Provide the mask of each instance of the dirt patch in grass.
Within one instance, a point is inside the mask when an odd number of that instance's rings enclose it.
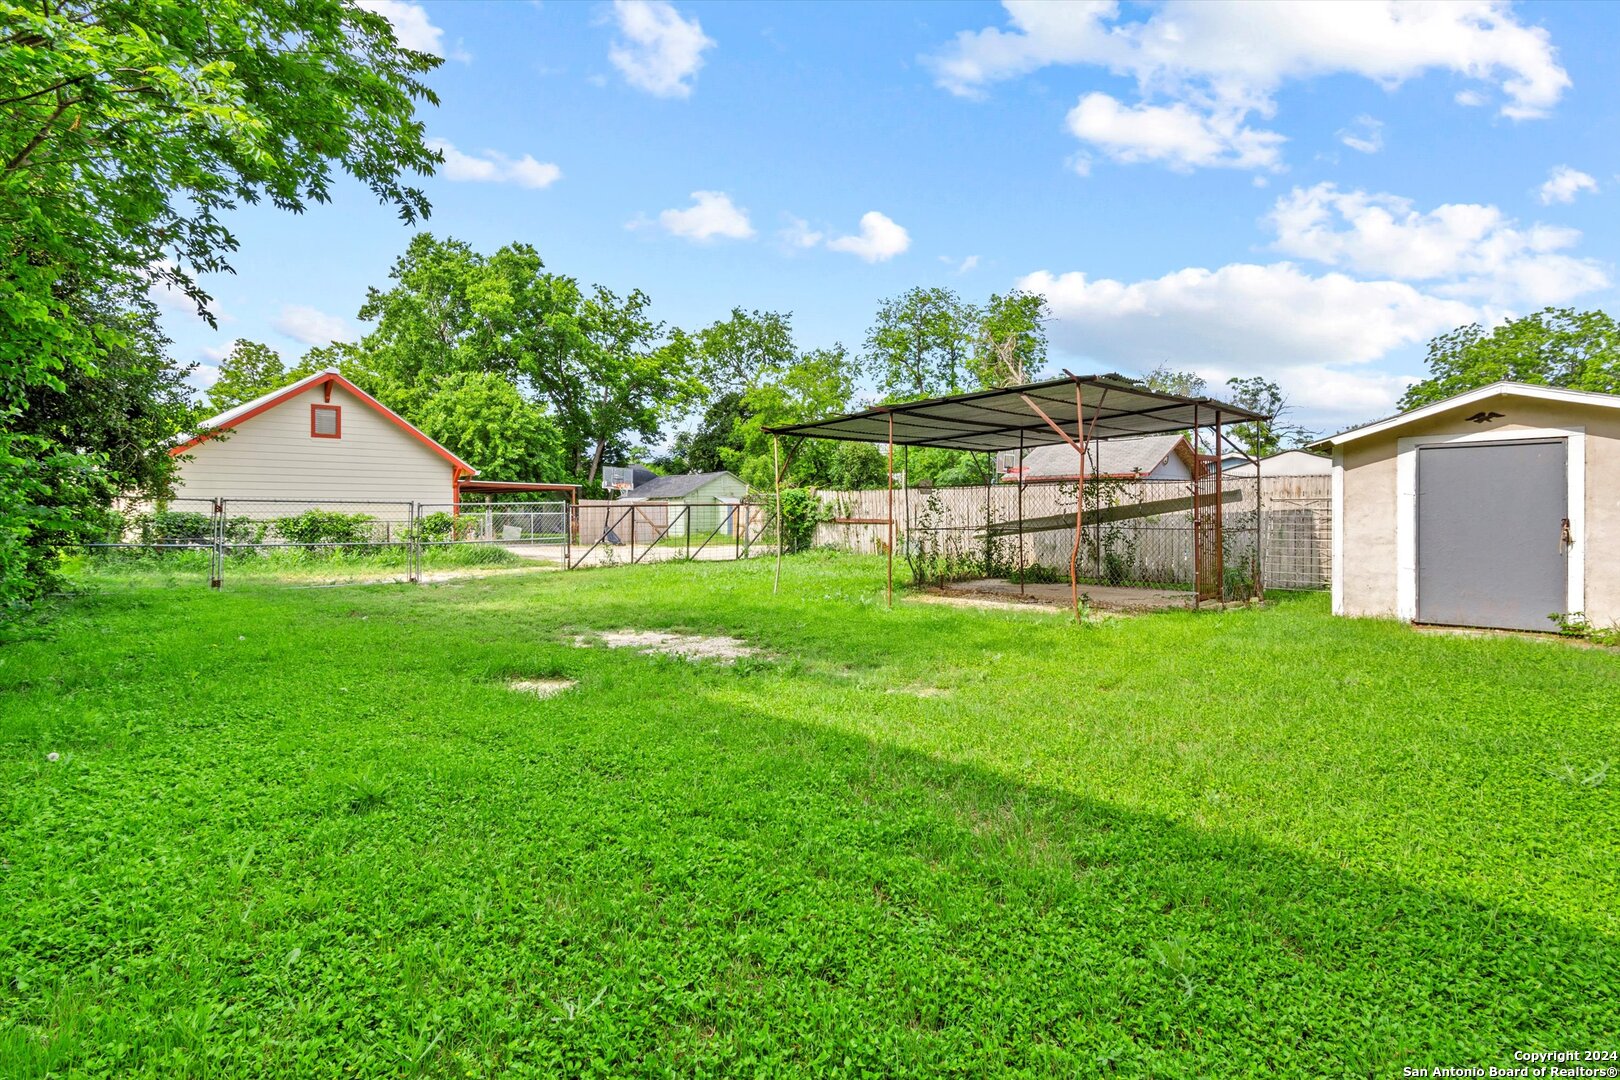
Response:
[[[546,698],[554,696],[575,687],[578,683],[573,679],[554,678],[550,679],[512,680],[507,683],[507,688],[515,693],[531,694],[537,697]]]
[[[761,651],[741,640],[727,636],[682,634],[669,632],[623,630],[604,632],[591,636],[582,635],[575,638],[576,646],[587,647],[598,642],[610,648],[631,648],[644,655],[662,654],[689,660],[710,660],[725,664],[735,663],[738,659],[761,655]]]
[[[922,698],[934,698],[948,696],[952,692],[948,689],[934,686],[918,684],[890,688],[886,692],[890,694],[900,694]]]

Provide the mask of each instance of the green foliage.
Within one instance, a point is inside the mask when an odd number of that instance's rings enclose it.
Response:
[[[975,342],[979,339],[979,310],[946,287],[916,287],[883,302],[867,335],[865,361],[867,371],[886,400],[906,400],[955,393],[968,387],[974,371],[972,359]]]
[[[1611,316],[1600,310],[1577,312],[1570,308],[1550,308],[1508,321],[1487,331],[1480,323],[1463,326],[1429,342],[1427,361],[1430,377],[1410,388],[1400,401],[1401,410],[1414,409],[1500,380],[1507,380],[1605,393],[1620,393],[1620,329]]]
[[[424,416],[441,380],[453,374],[493,376],[533,393],[532,403],[545,406],[561,439],[562,466],[569,476],[595,481],[608,451],[632,434],[650,442],[659,437],[662,422],[686,409],[700,394],[690,370],[693,346],[685,334],[649,317],[650,298],[637,289],[622,297],[599,285],[587,294],[573,278],[546,272],[539,254],[528,244],[511,244],[486,257],[464,242],[418,234],[389,273],[395,284],[387,290],[372,288],[359,314],[377,326],[347,357],[344,372],[414,423]],[[528,468],[536,463],[533,454],[518,455]]]
[[[218,377],[208,391],[209,406],[216,412],[221,412],[277,389],[290,381],[287,369],[279,353],[265,345],[245,339],[237,339],[219,365]]]
[[[416,539],[429,542],[441,542],[449,539],[456,530],[457,518],[448,512],[439,511],[422,516],[414,526]]]
[[[0,0],[0,274],[0,604],[13,605],[45,592],[57,551],[80,538],[128,475],[140,476],[161,495],[165,464],[156,458],[153,432],[174,410],[165,373],[131,363],[119,349],[143,350],[140,327],[121,326],[116,309],[140,312],[148,284],[180,291],[213,321],[195,274],[225,271],[236,240],[224,223],[225,211],[263,199],[291,211],[328,199],[335,170],[349,174],[411,220],[427,212],[426,199],[402,178],[429,171],[438,157],[425,146],[414,106],[434,97],[418,78],[441,61],[400,47],[385,17],[336,0],[164,0],[28,4]],[[83,442],[41,433],[51,421],[26,420],[43,390],[74,397],[58,413],[92,418]],[[122,406],[135,407],[127,423],[116,418]]]
[[[1547,617],[1555,625],[1559,634],[1566,636],[1584,639],[1596,644],[1612,647],[1620,647],[1620,623],[1613,623],[1606,627],[1592,622],[1583,611],[1569,613],[1552,613]]]
[[[1168,364],[1161,363],[1146,374],[1140,381],[1150,389],[1156,392],[1191,398],[1207,396],[1207,385],[1205,380],[1194,372],[1173,370]]]
[[[563,436],[552,417],[537,404],[523,397],[506,378],[492,374],[457,372],[440,379],[433,394],[420,407],[412,419],[425,433],[464,460],[477,464],[483,479],[528,482],[565,482],[569,475],[564,459]]]
[[[1043,294],[1014,289],[1005,294],[992,294],[979,314],[978,332],[971,364],[979,385],[985,387],[1016,385],[1040,379],[1047,355],[1048,340],[1045,325],[1052,317],[1048,301]]]
[[[777,596],[771,559],[466,579],[446,588],[293,589],[206,585],[100,594],[60,607],[38,633],[0,646],[0,768],[5,846],[0,907],[0,1076],[299,1076],[344,1071],[357,1077],[551,1075],[1398,1076],[1407,1065],[1513,1063],[1507,1049],[1611,1046],[1619,1002],[1620,884],[1606,855],[1620,826],[1615,777],[1587,785],[1614,756],[1614,656],[1535,641],[1424,635],[1388,621],[1332,618],[1324,596],[1282,597],[1274,609],[1146,615],[1077,628],[1067,615],[882,602],[883,561],[815,552],[785,558]],[[629,628],[734,635],[768,655],[733,667],[575,644],[577,636]],[[510,679],[562,677],[578,687],[545,701],[506,689]]]
[[[137,515],[130,520],[130,540],[143,544],[190,543],[204,543],[213,542],[215,529],[213,515],[208,513],[166,510],[160,509],[147,514]]]
[[[812,545],[817,526],[831,516],[825,505],[812,491],[790,487],[780,493],[781,514],[779,531],[785,550],[791,552],[804,551]],[[774,514],[775,505],[774,501],[771,505]]]
[[[700,376],[711,395],[737,394],[757,386],[793,366],[799,357],[791,329],[791,316],[783,313],[754,311],[749,313],[735,307],[727,319],[719,321],[699,332],[695,339],[695,352]]]
[[[353,514],[315,509],[310,509],[297,515],[275,519],[275,530],[280,538],[291,543],[307,545],[332,544],[367,544],[372,542],[371,515],[358,513]]]
[[[1225,396],[1229,403],[1273,417],[1268,421],[1233,425],[1222,433],[1237,440],[1253,457],[1265,457],[1284,449],[1302,446],[1310,441],[1312,434],[1300,426],[1288,423],[1280,418],[1290,408],[1282,391],[1275,383],[1256,376],[1245,378],[1233,378],[1226,380],[1230,392]]]

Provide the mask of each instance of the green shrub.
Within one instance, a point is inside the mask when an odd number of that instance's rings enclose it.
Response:
[[[160,510],[137,516],[132,520],[142,544],[168,543],[210,543],[214,536],[214,522],[210,514],[200,512]]]
[[[276,532],[284,540],[291,543],[312,545],[325,544],[367,544],[372,542],[370,524],[372,516],[364,514],[345,514],[340,512],[311,509],[295,516],[277,519],[275,523]]]
[[[787,489],[780,492],[781,520],[780,534],[785,551],[793,552],[805,550],[811,546],[817,525],[830,517],[826,507],[813,492],[805,489]]]

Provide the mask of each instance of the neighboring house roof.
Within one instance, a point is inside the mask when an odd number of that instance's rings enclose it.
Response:
[[[1295,449],[1280,452],[1262,459],[1260,463],[1260,476],[1265,477],[1321,475],[1331,475],[1332,463],[1330,458],[1302,450]],[[1226,476],[1251,476],[1255,474],[1255,464],[1245,461],[1223,470]]]
[[[344,377],[335,369],[326,369],[300,379],[293,383],[233,407],[203,421],[198,426],[198,433],[170,450],[171,456],[177,456],[195,447],[217,432],[234,428],[310,388],[329,382],[342,387],[415,439],[467,475],[478,475],[478,470],[464,461]]]
[[[715,480],[726,477],[736,478],[728,471],[684,474],[656,477],[636,487],[624,497],[632,499],[650,499],[665,500],[679,498],[694,493]]]
[[[1191,468],[1193,461],[1192,451],[1185,438],[1177,433],[1133,438],[1106,439],[1089,444],[1087,448],[1087,475],[1114,478],[1125,478],[1151,474],[1175,454]],[[1025,481],[1078,479],[1078,453],[1069,445],[1051,445],[1032,449],[1023,458]]]
[[[1502,396],[1570,404],[1620,409],[1620,395],[1576,390],[1510,381],[1498,381],[1389,418],[1363,425],[1317,441],[1311,447],[1336,447],[1427,419],[1444,412]]]

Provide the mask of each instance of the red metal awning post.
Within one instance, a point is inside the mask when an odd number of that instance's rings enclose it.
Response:
[[[1081,384],[1076,380],[1075,385],[1076,417],[1076,431],[1079,441],[1076,447],[1079,457],[1078,480],[1075,524],[1070,563],[1071,599],[1077,623],[1082,619],[1079,602],[1077,561],[1083,529],[1083,506],[1086,475],[1085,446],[1085,433]]]

